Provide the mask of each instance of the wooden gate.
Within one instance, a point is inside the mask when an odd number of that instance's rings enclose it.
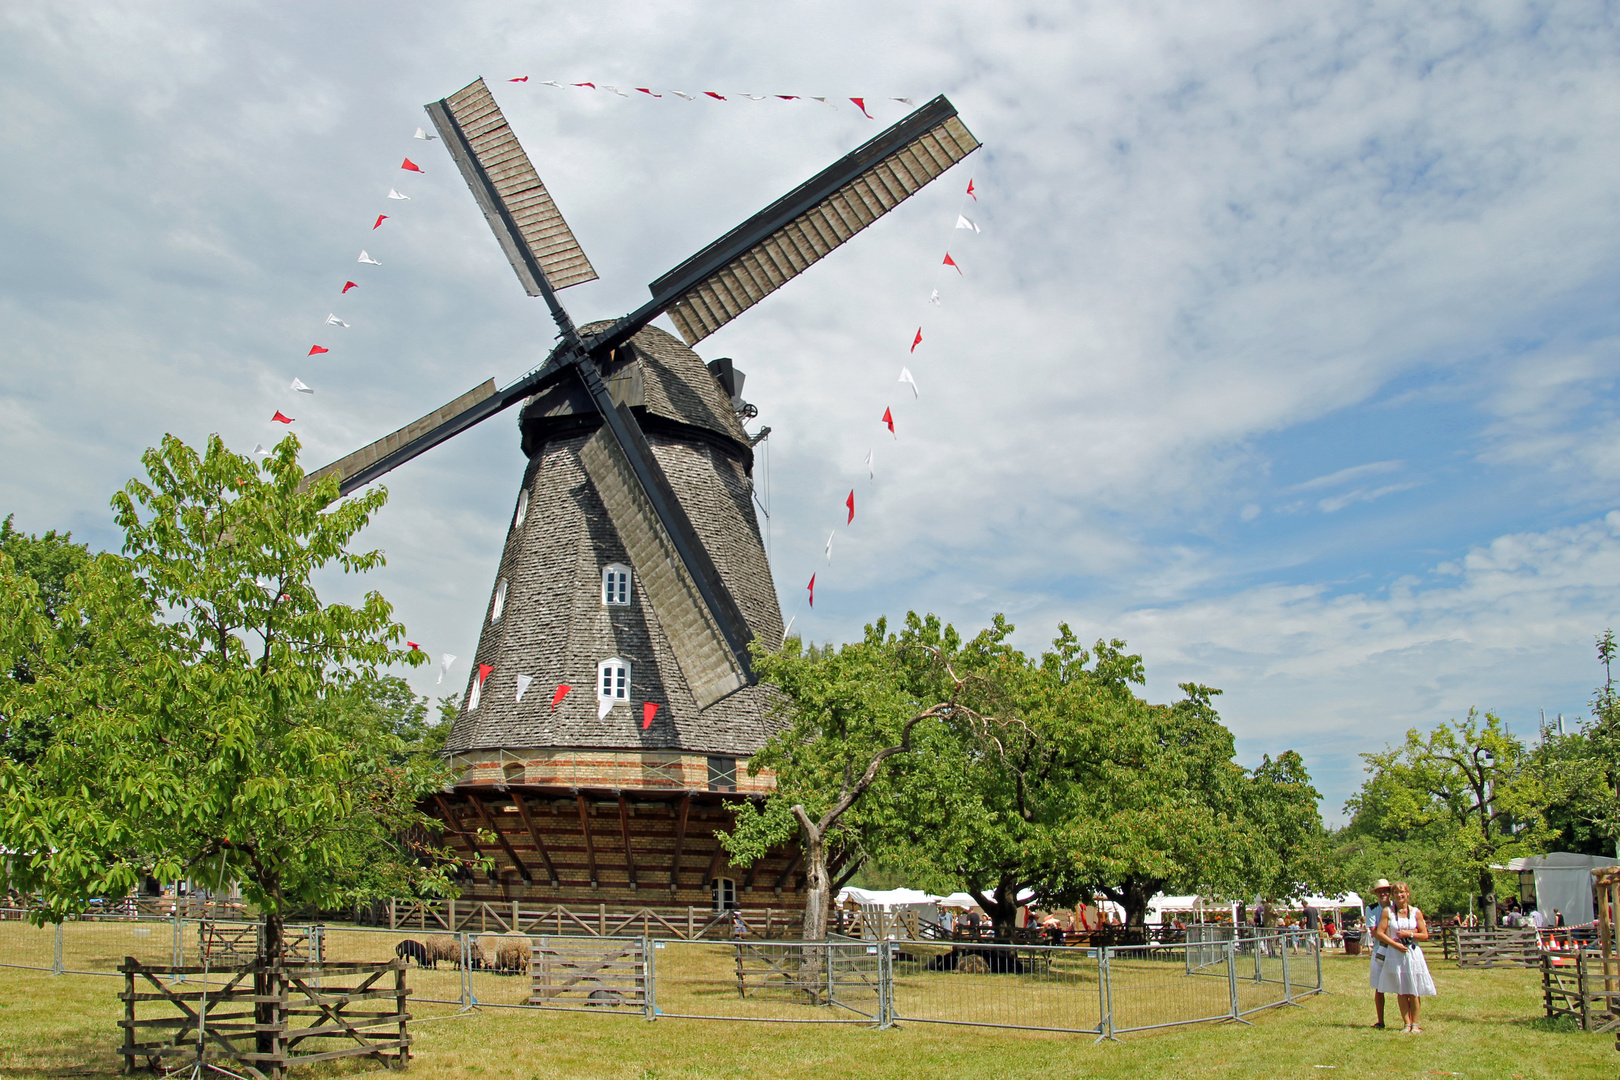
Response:
[[[534,942],[530,969],[532,981],[531,1004],[555,1007],[607,1007],[632,1006],[645,1009],[648,999],[646,939],[607,941],[600,939],[544,937]]]
[[[1500,965],[1535,967],[1540,965],[1540,946],[1538,932],[1533,928],[1521,929],[1458,929],[1457,934],[1458,967],[1490,967]]]

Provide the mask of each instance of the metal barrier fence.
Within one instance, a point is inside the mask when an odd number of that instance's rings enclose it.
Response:
[[[412,999],[453,1006],[585,1012],[629,1017],[888,1026],[896,1021],[1084,1033],[1107,1039],[1128,1032],[1211,1021],[1239,1021],[1259,1010],[1291,1004],[1322,989],[1320,936],[1313,931],[1239,931],[1208,940],[1100,948],[949,942],[879,941],[787,942],[746,938],[729,941],[469,932],[425,934],[381,927],[288,926],[287,939],[310,963],[382,963],[401,957],[409,961]],[[236,967],[257,940],[257,923],[139,916],[85,918],[39,929],[0,908],[0,966],[62,973],[117,976],[126,956],[148,965]]]

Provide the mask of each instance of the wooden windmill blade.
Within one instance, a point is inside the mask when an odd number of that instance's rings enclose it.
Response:
[[[598,278],[596,273],[484,83],[483,78],[425,107],[529,296],[545,296],[547,285],[555,291]]]
[[[589,344],[593,353],[603,356],[659,314],[667,312],[689,345],[699,342],[843,244],[981,145],[959,118],[954,105],[940,95],[649,284],[654,299]]]

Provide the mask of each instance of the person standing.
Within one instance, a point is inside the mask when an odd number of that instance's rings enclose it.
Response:
[[[1387,879],[1379,878],[1375,884],[1372,891],[1378,902],[1365,908],[1364,928],[1369,940],[1369,949],[1371,956],[1369,981],[1374,994],[1376,1020],[1373,1028],[1385,1029],[1385,994],[1380,988],[1380,978],[1387,948],[1377,938],[1376,932],[1389,897],[1391,885]]]
[[[1437,991],[1419,943],[1430,938],[1422,911],[1410,904],[1410,887],[1404,882],[1396,882],[1392,889],[1389,902],[1385,905],[1375,935],[1390,948],[1379,977],[1378,990],[1396,994],[1406,1034],[1420,1034],[1419,1017],[1421,997],[1436,995]]]

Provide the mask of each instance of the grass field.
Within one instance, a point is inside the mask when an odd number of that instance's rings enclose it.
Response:
[[[1404,1036],[1399,1030],[1373,1031],[1364,958],[1324,957],[1326,993],[1298,1007],[1254,1013],[1252,1026],[1207,1024],[1124,1036],[1121,1042],[1093,1046],[1092,1037],[910,1023],[882,1032],[862,1027],[786,1025],[667,1019],[652,1023],[630,1016],[488,1010],[458,1017],[450,1007],[415,1005],[413,1076],[498,1080],[811,1077],[821,1080],[959,1077],[1031,1078],[1312,1077],[1419,1077],[1452,1075],[1505,1080],[1579,1080],[1620,1075],[1613,1036],[1587,1034],[1540,1018],[1539,976],[1524,970],[1466,971],[1436,964],[1440,996],[1426,1002],[1423,1036]],[[118,979],[0,969],[0,1078],[114,1075],[118,1070]],[[377,1066],[347,1062],[310,1068],[295,1075],[316,1077],[373,1071]],[[940,977],[967,1001],[976,995],[972,981],[1006,976]],[[508,976],[515,996],[522,981]]]

